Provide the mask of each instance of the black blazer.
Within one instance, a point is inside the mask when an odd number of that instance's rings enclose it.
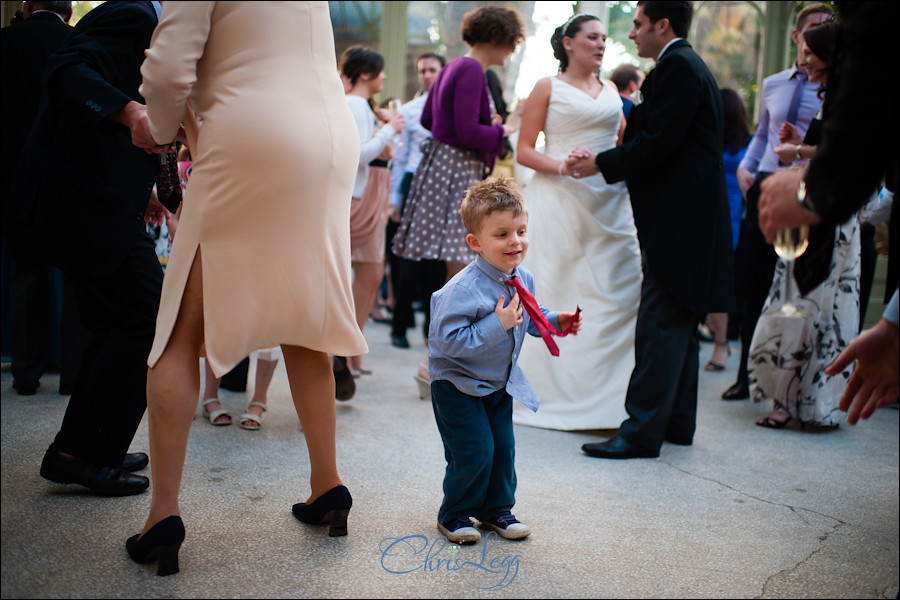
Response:
[[[158,19],[151,2],[123,0],[101,4],[82,18],[60,50],[49,59],[45,73],[45,88],[34,127],[22,155],[13,185],[14,204],[8,207],[9,218],[17,233],[10,238],[13,253],[27,252],[63,267],[77,267],[80,271],[99,276],[115,272],[133,244],[147,233],[143,218],[159,168],[158,157],[133,146],[129,129],[106,118],[132,101],[144,102],[138,91],[141,80],[140,68]]]
[[[2,126],[2,158],[0,180],[2,184],[2,206],[6,207],[17,164],[36,116],[41,95],[43,74],[49,57],[59,48],[72,29],[55,14],[48,12],[38,12],[18,24],[0,29],[0,96],[2,100],[2,111],[0,115]]]
[[[708,68],[686,40],[678,40],[668,48],[642,84],[643,103],[634,106],[628,119],[623,144],[596,156],[597,168],[609,183],[625,180],[628,186],[644,260],[644,269],[654,275],[679,304],[695,313],[728,312],[733,306],[733,259],[729,211],[722,160],[723,136],[723,112],[719,88]]]

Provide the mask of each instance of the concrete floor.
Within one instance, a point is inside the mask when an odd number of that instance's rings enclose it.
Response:
[[[367,364],[375,373],[358,380],[359,390],[351,401],[338,404],[338,456],[341,473],[354,498],[347,538],[328,538],[325,528],[302,525],[290,513],[291,504],[307,498],[309,468],[304,441],[290,400],[285,372],[280,364],[269,393],[270,407],[259,432],[213,427],[200,417],[194,421],[183,482],[182,509],[188,537],[180,553],[181,573],[157,578],[154,566],[133,564],[124,552],[124,539],[139,531],[148,511],[150,493],[121,498],[96,498],[77,486],[56,485],[38,476],[41,457],[60,425],[68,398],[57,395],[58,376],[46,375],[36,397],[16,396],[7,364],[2,369],[2,598],[252,598],[326,597],[330,598],[499,597],[896,598],[898,582],[898,411],[884,408],[866,423],[824,432],[761,429],[752,423],[770,409],[758,403],[720,401],[719,394],[733,382],[738,358],[734,354],[723,373],[700,373],[699,425],[693,448],[665,444],[659,459],[608,461],[585,457],[580,444],[607,439],[613,431],[562,432],[516,426],[518,490],[515,514],[534,531],[524,542],[490,539],[471,547],[442,546],[435,526],[445,460],[429,402],[419,400],[412,374],[423,356],[422,335],[411,332],[412,350],[392,348],[387,326],[371,322],[366,330],[371,349]],[[223,402],[236,418],[244,409],[250,394],[222,393]],[[146,418],[131,445],[134,452],[148,450]],[[703,344],[700,359],[704,365],[713,347]]]

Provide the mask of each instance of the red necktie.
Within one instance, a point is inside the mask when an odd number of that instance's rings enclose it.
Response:
[[[568,335],[571,330],[571,324],[566,331],[562,332],[551,325],[540,309],[536,300],[532,294],[523,286],[516,276],[514,276],[506,282],[516,289],[519,295],[520,300],[528,314],[538,330],[542,338],[553,356],[559,356],[559,349],[557,345],[550,336],[555,335],[561,337]],[[576,315],[580,312],[580,308],[576,308]]]

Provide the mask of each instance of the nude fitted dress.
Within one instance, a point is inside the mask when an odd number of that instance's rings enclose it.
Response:
[[[351,357],[368,351],[355,319],[351,286],[349,222],[350,202],[359,153],[359,137],[338,76],[328,4],[324,2],[167,2],[142,69],[142,94],[146,100],[151,132],[157,143],[172,142],[185,113],[188,98],[202,123],[193,156],[192,171],[165,276],[155,338],[147,363],[153,367],[169,342],[191,266],[199,253],[202,269],[205,352],[214,373],[220,377],[255,349],[284,343]]]

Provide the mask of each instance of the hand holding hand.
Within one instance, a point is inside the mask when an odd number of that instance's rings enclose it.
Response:
[[[787,121],[785,121],[779,129],[779,141],[782,143],[790,143],[796,146],[802,143],[802,137],[799,132],[799,131],[795,125]]]
[[[566,160],[566,170],[570,173],[573,178],[578,179],[594,175],[597,171],[595,161],[596,155],[592,154],[588,149],[577,147],[571,151],[569,156]]]
[[[581,329],[583,320],[580,310],[576,312],[561,312],[558,317],[560,328],[564,333],[571,326],[571,330],[568,332],[572,335],[577,335]]]
[[[788,165],[798,160],[797,155],[798,144],[788,143],[782,143],[775,147],[773,150],[783,164]]]
[[[854,426],[859,418],[868,419],[877,409],[888,405],[896,400],[900,391],[900,373],[897,368],[900,363],[900,351],[897,346],[900,341],[900,331],[896,325],[882,318],[875,326],[859,335],[837,358],[824,372],[831,377],[838,374],[856,360],[856,367],[839,402],[839,410],[848,412],[847,423]]]
[[[504,307],[505,296],[501,295],[498,300],[497,304],[494,311],[498,316],[505,329],[509,329],[523,322],[523,308],[520,303],[517,291],[508,304]]]
[[[157,144],[150,131],[149,124],[149,119],[147,115],[146,106],[135,101],[129,101],[123,108],[110,115],[111,119],[124,125],[130,129],[133,144],[149,153],[159,153],[174,151],[174,142],[164,145]]]

